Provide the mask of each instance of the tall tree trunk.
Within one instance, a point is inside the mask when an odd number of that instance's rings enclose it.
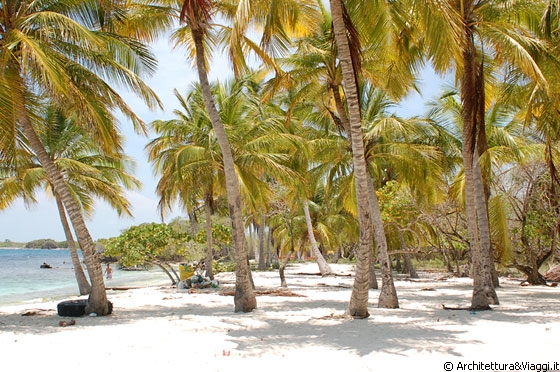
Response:
[[[494,288],[496,282],[493,276],[494,266],[492,254],[489,220],[488,215],[488,205],[484,193],[484,188],[479,160],[478,159],[478,154],[475,150],[475,158],[473,161],[473,171],[475,191],[475,199],[477,215],[477,219],[479,227],[480,250],[482,267],[483,272],[482,273],[487,296],[490,304],[499,304],[498,296]]]
[[[320,272],[322,276],[332,275],[334,273],[332,269],[323,256],[318,247],[314,234],[312,222],[309,209],[309,204],[307,198],[303,202],[303,206],[309,238],[312,249],[313,254],[318,265]]]
[[[377,196],[374,188],[373,181],[368,175],[369,198],[371,202],[370,206],[378,258],[380,263],[382,279],[382,284],[378,302],[378,307],[383,308],[399,308],[398,298],[394,284],[392,273],[390,257],[389,258],[388,249],[381,213],[379,208]]]
[[[88,281],[85,274],[78,255],[76,246],[72,234],[71,229],[68,222],[63,204],[58,194],[54,193],[57,206],[59,214],[64,231],[73,266],[76,279],[78,284],[79,290],[80,295],[85,295],[91,293],[91,286]]]
[[[409,274],[410,278],[419,278],[419,277],[413,265],[409,254],[407,253],[403,253],[404,264],[403,273],[408,274]],[[407,248],[402,230],[398,229],[400,230],[398,232],[400,245],[402,250],[406,252]]]
[[[265,258],[265,229],[266,217],[264,213],[263,213],[261,217],[261,222],[258,227],[259,249],[259,253],[258,270],[263,271],[265,271],[267,267],[266,265]]]
[[[213,279],[213,248],[212,225],[212,207],[210,197],[211,196],[207,196],[205,200],[205,213],[206,221],[205,226],[206,228],[207,242],[205,260],[206,277]]]
[[[340,86],[334,86],[332,89],[336,108],[343,128],[349,138],[350,142],[352,142],[351,138],[350,124],[349,119],[340,94]],[[369,289],[378,289],[378,285],[375,270],[375,260],[373,249],[369,252]],[[370,207],[373,209],[376,202],[372,199],[375,197],[375,190],[372,182],[371,181],[368,190],[371,202]],[[374,230],[377,228],[384,232],[383,225],[379,226],[376,226],[375,221],[372,221]],[[373,210],[370,212],[372,217],[374,214]],[[385,280],[386,280],[390,277],[384,276]],[[390,280],[392,284],[392,276]],[[395,293],[395,299],[396,297],[396,291]]]
[[[375,263],[376,261],[375,256],[373,250],[369,252],[369,288],[372,289],[377,289],[379,288],[375,272]]]
[[[266,257],[265,266],[268,268],[272,266],[276,261],[277,263],[277,256],[275,259],[275,252],[273,252],[273,245],[272,228],[269,227],[266,238]]]
[[[477,210],[484,214],[479,217],[479,222],[481,225],[481,232],[482,250],[484,265],[487,265],[493,288],[499,286],[499,278],[494,264],[493,253],[493,249],[490,232],[490,224],[488,214],[490,191],[489,181],[485,175],[491,174],[488,168],[483,174],[480,162],[480,157],[489,150],[486,133],[485,117],[486,113],[485,96],[484,61],[480,61],[476,70],[475,78],[476,96],[476,125],[477,131],[475,155],[478,160],[475,164],[474,174],[476,183],[480,182],[480,185],[475,185],[475,190],[478,190],[477,195]],[[493,304],[499,304],[495,292],[492,301]],[[478,193],[483,190],[482,202]]]
[[[103,271],[96,250],[95,245],[90,235],[85,223],[79,207],[73,198],[67,186],[61,173],[48,154],[34,129],[26,110],[23,92],[19,91],[13,93],[19,96],[14,100],[20,104],[17,108],[18,120],[31,147],[41,163],[46,172],[47,176],[55,191],[60,196],[75,231],[78,241],[83,253],[91,284],[91,290],[86,308],[86,313],[95,313],[98,315],[107,315],[108,311],[107,297],[103,277]]]
[[[236,272],[236,288],[234,298],[234,312],[250,312],[257,307],[256,298],[251,284],[250,269],[248,264],[247,245],[242,218],[242,207],[240,191],[233,156],[226,132],[214,102],[208,79],[205,62],[202,30],[191,27],[196,53],[196,64],[206,109],[208,113],[222,153],[224,170],[226,182],[226,189],[235,250]]]
[[[344,23],[343,4],[341,0],[330,0],[330,5],[336,42],[339,52],[348,107],[355,182],[358,211],[358,219],[360,231],[359,246],[357,254],[357,260],[354,283],[348,309],[346,314],[355,318],[369,318],[368,306],[369,286],[369,258],[370,252],[373,248],[372,239],[372,223],[370,213],[370,203],[368,189],[369,176],[365,159],[359,99],[355,73],[349,44]]]
[[[465,47],[463,51],[463,72],[461,90],[463,129],[463,146],[462,153],[464,166],[465,188],[465,205],[473,268],[473,293],[470,307],[474,310],[484,310],[489,309],[490,299],[489,293],[494,292],[492,283],[487,282],[488,277],[485,273],[488,268],[485,264],[482,249],[480,237],[481,231],[479,230],[483,221],[478,220],[483,211],[477,210],[477,196],[474,163],[479,161],[476,151],[477,130],[476,121],[477,110],[476,85],[476,51],[472,31],[467,21],[464,28]],[[470,9],[465,9],[464,20],[470,20]],[[478,195],[483,194],[483,190],[479,190]]]

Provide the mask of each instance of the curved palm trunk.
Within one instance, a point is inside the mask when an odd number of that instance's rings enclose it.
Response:
[[[50,157],[36,133],[34,128],[26,111],[23,94],[19,91],[19,96],[14,100],[20,104],[17,108],[19,122],[22,126],[23,132],[46,172],[48,178],[53,186],[56,193],[59,194],[73,226],[80,246],[84,255],[86,265],[92,286],[87,305],[85,309],[86,313],[95,313],[99,315],[107,315],[108,311],[107,297],[103,277],[103,271],[95,250],[95,245],[89,233],[80,210],[67,187],[62,175]]]
[[[336,107],[343,127],[351,139],[350,124],[338,87],[333,87],[332,90]],[[378,289],[378,285],[375,270],[375,264],[376,260],[372,249],[369,253],[369,289]],[[374,186],[372,181],[369,186],[368,189],[371,205],[371,215],[374,215],[373,209],[374,205],[377,201],[373,199],[376,198]],[[382,232],[384,237],[384,230],[383,225],[376,225],[376,221],[372,221],[374,230],[377,229]],[[388,277],[386,276],[382,277],[386,280],[390,277],[390,285],[394,286],[392,283],[392,274]],[[382,243],[381,248],[385,247],[385,251],[387,251],[387,245]],[[395,292],[395,299],[396,297],[396,290]]]
[[[371,203],[371,212],[376,246],[381,270],[382,282],[381,290],[379,296],[378,303],[378,307],[383,308],[399,308],[398,298],[394,284],[392,273],[391,265],[385,233],[381,214],[376,193],[373,185],[373,181],[370,177],[369,187],[369,191]]]
[[[176,285],[180,280],[180,278],[174,270],[172,274],[169,269],[165,267],[165,266],[162,262],[156,261],[152,262],[157,265],[159,267],[167,274],[171,281],[171,285]]]
[[[333,275],[333,271],[329,264],[326,261],[319,249],[314,234],[313,229],[312,222],[309,210],[309,205],[308,200],[304,200],[303,203],[304,214],[305,216],[308,233],[308,235],[312,249],[313,254],[315,258],[322,276]]]
[[[206,254],[205,261],[206,277],[213,279],[213,248],[212,225],[212,209],[209,198],[206,198],[205,203],[205,213],[206,221],[205,225],[206,229],[207,241]]]
[[[471,303],[471,309],[482,310],[490,309],[489,304],[498,300],[492,282],[488,261],[490,245],[490,237],[486,205],[484,201],[484,192],[476,144],[477,136],[477,124],[476,120],[478,110],[476,92],[476,51],[472,31],[467,24],[464,29],[464,35],[466,46],[463,52],[464,69],[462,79],[461,92],[463,124],[463,147],[462,152],[464,167],[467,226],[471,249],[471,257],[473,265],[473,293]],[[467,12],[464,19],[470,19]]]
[[[250,312],[257,307],[256,298],[251,283],[250,272],[247,255],[247,244],[243,228],[241,198],[238,181],[230,145],[224,127],[217,110],[211,92],[205,64],[203,44],[203,34],[200,29],[192,28],[192,32],[196,54],[196,61],[197,69],[206,108],[213,126],[223,157],[223,163],[226,182],[226,188],[235,250],[236,272],[236,287],[234,299],[235,312]]]
[[[372,223],[370,213],[370,204],[368,188],[369,178],[365,159],[360,110],[359,100],[351,54],[343,18],[343,5],[341,0],[330,0],[330,5],[336,41],[342,68],[344,85],[346,89],[346,97],[348,105],[354,173],[358,210],[358,219],[360,230],[359,247],[357,253],[357,260],[354,283],[349,306],[346,313],[355,318],[366,318],[370,316],[367,308],[369,292],[369,255],[373,248],[372,239]]]
[[[378,203],[378,200],[371,180],[368,177],[370,190],[371,210],[375,240],[381,269],[382,283],[381,289],[378,300],[378,308],[399,308],[398,298],[394,284],[392,273],[390,258],[388,252],[388,247],[384,230],[382,218]]]
[[[88,281],[85,274],[78,255],[77,250],[68,221],[67,222],[66,213],[63,204],[59,196],[55,192],[55,198],[61,221],[64,231],[72,261],[75,275],[78,284],[80,296],[81,295],[89,294],[91,291],[91,286]]]

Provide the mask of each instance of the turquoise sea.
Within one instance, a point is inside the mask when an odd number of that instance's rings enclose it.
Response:
[[[79,295],[78,288],[75,277],[69,251],[65,249],[46,250],[42,249],[22,249],[0,248],[0,306],[38,301],[48,301],[62,299],[71,296]],[[105,279],[106,287],[134,286],[164,284],[171,284],[168,276],[157,267],[146,271],[127,271],[121,270],[113,264],[113,279]],[[40,266],[45,262],[52,266],[52,269],[41,269]]]

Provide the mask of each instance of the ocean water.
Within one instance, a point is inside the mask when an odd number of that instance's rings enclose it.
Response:
[[[44,250],[40,249],[22,249],[0,248],[0,306],[39,301],[49,301],[63,299],[67,297],[79,295],[79,289],[76,281],[69,251],[65,249]],[[152,285],[167,284],[171,283],[167,275],[160,269],[155,267],[147,271],[130,271],[120,270],[116,265],[112,265],[113,269],[113,279],[104,279],[107,287]],[[52,269],[41,269],[40,265],[45,262],[52,266]]]

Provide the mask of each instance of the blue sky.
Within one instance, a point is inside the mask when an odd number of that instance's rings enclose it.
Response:
[[[135,134],[130,123],[123,121],[120,127],[127,140],[125,152],[136,160],[136,169],[135,176],[144,184],[141,190],[127,193],[128,197],[132,205],[134,217],[121,217],[102,201],[98,202],[93,216],[85,221],[94,240],[116,236],[127,227],[146,222],[161,222],[157,208],[158,198],[155,193],[156,181],[144,149],[150,139]],[[133,95],[125,92],[123,96],[139,116],[147,123],[157,119],[171,119],[173,110],[178,106],[172,90],[177,89],[182,93],[197,79],[196,71],[192,67],[191,62],[187,61],[182,51],[173,50],[166,40],[161,40],[153,46],[160,65],[157,73],[147,82],[158,95],[165,106],[163,111],[151,111],[138,99]],[[45,194],[37,194],[38,204],[26,207],[20,200],[11,207],[0,212],[0,241],[26,242],[37,239],[50,238],[60,241],[65,239],[54,200]],[[427,70],[422,74],[419,84],[424,96],[413,93],[401,103],[399,113],[404,116],[421,115],[425,110],[423,103],[424,99],[430,99],[441,90],[441,80],[432,71]],[[214,61],[210,73],[210,79],[224,81],[231,76],[228,64],[223,57]],[[181,214],[181,210],[175,210],[166,217],[166,222]]]

